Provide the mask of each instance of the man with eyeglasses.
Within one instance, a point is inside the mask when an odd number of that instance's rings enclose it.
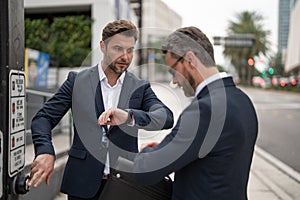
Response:
[[[220,73],[215,65],[213,47],[204,33],[196,27],[185,27],[177,30],[168,36],[166,44],[162,48],[166,58],[166,64],[170,67],[173,77],[173,83],[182,88],[186,96],[194,96],[192,102],[181,114],[176,125],[168,135],[159,143],[151,143],[143,146],[143,150],[136,156],[134,163],[134,171],[138,184],[154,184],[170,173],[175,172],[172,200],[215,200],[224,199],[247,200],[247,186],[253,153],[258,131],[258,124],[256,112],[251,101],[243,91],[236,87],[231,76],[225,73]]]

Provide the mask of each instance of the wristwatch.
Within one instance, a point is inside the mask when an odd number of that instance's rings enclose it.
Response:
[[[126,123],[126,124],[131,125],[132,125],[133,111],[130,109],[126,109],[126,110],[128,113],[128,117]]]

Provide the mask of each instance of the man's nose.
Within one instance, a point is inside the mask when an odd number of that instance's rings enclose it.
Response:
[[[129,54],[125,49],[123,53],[122,52],[121,58],[128,60],[129,58]]]

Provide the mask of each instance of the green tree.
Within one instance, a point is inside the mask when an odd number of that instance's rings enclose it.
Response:
[[[279,75],[284,76],[285,74],[284,69],[284,65],[282,63],[282,54],[278,52],[278,53],[275,54],[271,56],[270,60],[270,64],[269,64],[274,70],[274,75]]]
[[[47,19],[37,19],[33,20],[27,19],[25,21],[25,45],[26,47],[35,49],[43,51],[41,50],[44,50],[45,51],[47,47],[49,38],[51,33],[49,29],[50,29],[49,20]]]
[[[74,16],[58,17],[54,18],[52,22],[47,19],[25,19],[25,46],[29,48],[36,49],[43,52],[50,54],[50,59],[56,56],[59,60],[59,67],[69,67],[80,66],[83,61],[90,52],[91,50],[91,30],[92,18],[82,15],[80,16]]]
[[[262,22],[264,18],[256,12],[244,11],[236,14],[236,19],[232,21],[229,21],[229,25],[227,31],[227,35],[242,34],[253,34],[255,38],[255,43],[254,47],[250,48],[241,48],[225,47],[223,53],[226,57],[230,59],[237,72],[240,79],[243,83],[251,83],[251,78],[255,71],[254,67],[249,67],[247,62],[248,58],[253,57],[262,53],[264,56],[269,49],[270,43],[268,40],[268,35],[269,37],[270,32],[269,30],[265,30]]]

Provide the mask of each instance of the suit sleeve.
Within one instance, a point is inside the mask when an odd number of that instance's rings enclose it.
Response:
[[[52,140],[51,131],[58,123],[67,112],[70,108],[72,104],[72,93],[74,81],[76,76],[76,72],[70,72],[66,80],[59,89],[54,95],[54,96],[49,99],[37,113],[34,117],[31,124],[31,129],[33,144],[34,142],[35,155],[46,154],[44,153],[55,155],[54,149],[52,144]]]
[[[190,163],[198,159],[198,155],[209,125],[209,118],[210,110],[205,106],[200,108],[197,103],[196,103],[189,106],[180,116],[176,126],[172,129],[171,133],[167,135],[159,145],[154,148],[147,147],[135,157],[133,173],[135,173],[136,181],[140,184],[153,184],[158,182],[171,173],[183,168]]]
[[[131,109],[135,120],[135,125],[137,128],[141,128],[147,130],[153,131],[156,130],[167,129],[172,128],[174,122],[173,115],[172,111],[163,103],[160,101],[151,88],[149,82],[145,83],[141,89],[144,91],[137,91],[143,93],[142,102],[142,108],[140,109]]]

